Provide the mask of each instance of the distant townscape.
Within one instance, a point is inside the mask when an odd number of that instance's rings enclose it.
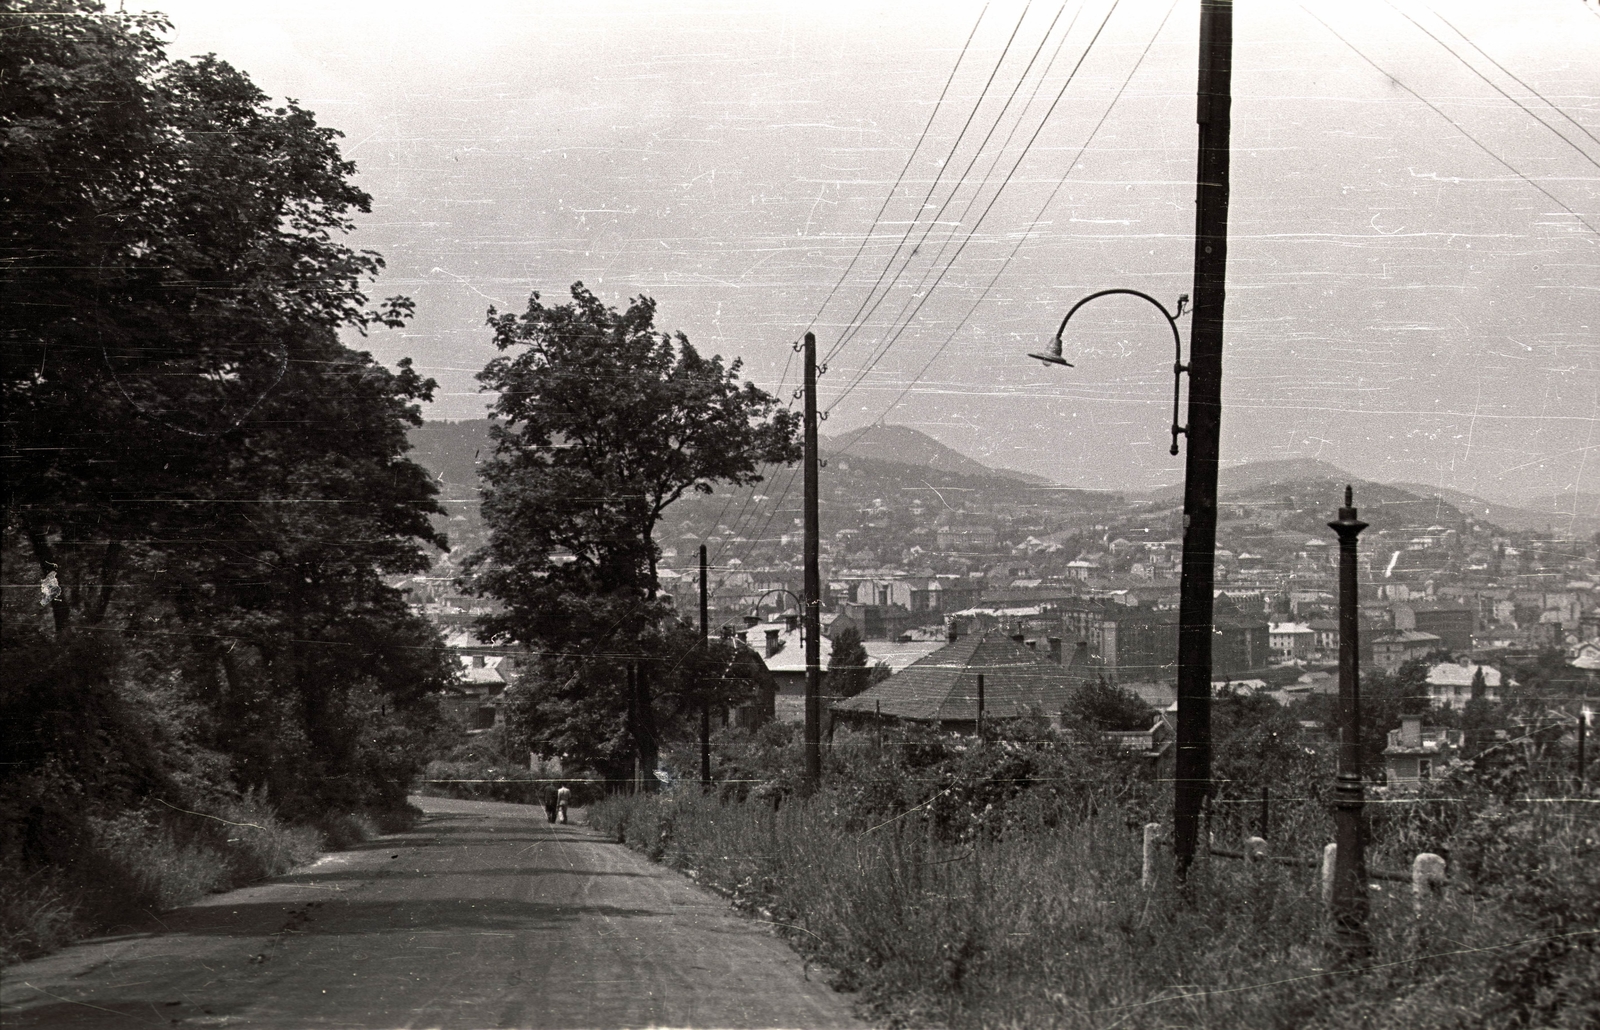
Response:
[[[1001,634],[1066,669],[1074,683],[1101,678],[1133,691],[1160,710],[1175,705],[1181,539],[1181,489],[1136,494],[1057,486],[1026,474],[989,468],[906,426],[879,425],[823,443],[826,464],[820,501],[824,636],[852,627],[864,642],[870,660],[893,675],[963,635]],[[1460,710],[1472,696],[1474,672],[1485,670],[1478,695],[1497,701],[1511,665],[1556,651],[1579,678],[1600,677],[1600,517],[1538,513],[1453,492],[1360,481],[1325,462],[1289,459],[1224,469],[1220,478],[1214,673],[1217,686],[1265,693],[1282,702],[1337,691],[1336,538],[1327,525],[1348,482],[1371,526],[1361,538],[1362,668],[1393,673],[1407,662],[1433,657],[1428,690],[1435,704]],[[776,681],[775,718],[800,721],[804,665],[796,603],[801,591],[799,478],[785,467],[752,488],[685,498],[670,509],[658,535],[662,586],[687,618],[698,606],[698,546],[708,545],[712,630],[757,650]],[[465,684],[488,727],[514,664],[494,670],[514,649],[478,645],[471,628],[490,602],[460,592],[460,561],[482,542],[475,468],[492,451],[486,420],[428,424],[412,432],[413,456],[440,480],[449,514],[437,520],[452,545],[430,571],[404,580],[414,606],[446,631],[466,670]]]

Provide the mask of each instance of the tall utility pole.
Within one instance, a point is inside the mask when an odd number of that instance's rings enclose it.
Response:
[[[701,544],[699,550],[699,622],[702,651],[708,650],[709,638],[708,593],[708,557],[706,544]],[[711,784],[710,750],[709,746],[710,728],[710,705],[707,699],[702,705],[700,721],[701,781],[703,791],[709,791]]]
[[[1340,731],[1338,769],[1335,792],[1336,824],[1332,912],[1340,948],[1347,960],[1363,957],[1368,951],[1365,923],[1368,907],[1364,858],[1363,792],[1359,684],[1359,602],[1357,572],[1357,537],[1368,524],[1358,519],[1351,488],[1347,485],[1338,520],[1327,524],[1337,533],[1340,545],[1339,590],[1340,651],[1339,682]]]
[[[820,739],[821,735],[820,600],[819,543],[819,476],[816,340],[813,332],[804,335],[804,586],[805,600],[804,621],[806,666],[804,743],[805,781],[813,789],[821,783]]]
[[[1199,135],[1193,300],[1189,374],[1186,475],[1180,609],[1177,740],[1175,777],[1174,846],[1178,877],[1185,878],[1196,851],[1203,803],[1209,792],[1211,775],[1210,722],[1214,569],[1229,190],[1232,23],[1232,0],[1201,0],[1197,113]]]

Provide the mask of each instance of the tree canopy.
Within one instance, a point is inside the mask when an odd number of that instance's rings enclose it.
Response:
[[[752,383],[740,381],[741,361],[702,356],[683,334],[655,330],[655,301],[639,296],[618,312],[577,282],[566,305],[545,305],[535,292],[521,316],[490,310],[488,321],[501,354],[478,377],[496,397],[491,416],[495,453],[483,466],[483,517],[491,533],[487,545],[468,562],[472,588],[499,601],[502,609],[480,619],[485,634],[539,648],[558,660],[539,666],[546,682],[572,683],[592,711],[586,733],[598,737],[603,722],[626,716],[628,738],[650,764],[659,738],[648,680],[665,681],[662,661],[644,661],[636,695],[617,697],[622,661],[650,656],[649,641],[675,638],[662,627],[670,607],[657,597],[660,548],[653,534],[667,507],[689,492],[711,493],[716,484],[747,485],[761,481],[763,466],[798,460],[797,417]],[[594,664],[589,672],[573,673],[564,663],[580,659]],[[529,726],[528,733],[557,732],[547,723]]]
[[[293,101],[276,106],[241,72],[212,56],[177,62],[165,57],[161,16],[111,14],[89,0],[38,0],[11,5],[0,45],[0,383],[2,394],[6,582],[42,584],[32,596],[6,591],[6,660],[38,675],[8,683],[7,710],[35,717],[66,694],[108,690],[123,702],[96,706],[106,719],[140,722],[160,742],[161,791],[183,782],[215,789],[266,787],[282,807],[320,813],[332,804],[401,804],[410,770],[405,740],[428,729],[431,695],[453,676],[437,636],[384,577],[427,568],[426,547],[444,544],[429,522],[440,509],[428,473],[405,457],[406,433],[435,386],[402,360],[393,372],[341,342],[340,333],[403,323],[411,302],[395,296],[374,310],[364,291],[383,261],[342,241],[371,200],[352,184],[334,132]]]

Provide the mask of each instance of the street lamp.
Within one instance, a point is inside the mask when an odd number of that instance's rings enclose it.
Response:
[[[1079,309],[1091,301],[1108,295],[1128,295],[1144,300],[1157,308],[1168,322],[1175,343],[1173,411],[1171,430],[1172,436],[1170,454],[1176,456],[1179,452],[1177,436],[1188,431],[1178,423],[1180,391],[1180,376],[1189,369],[1182,361],[1182,346],[1177,321],[1183,314],[1190,297],[1186,293],[1178,298],[1175,312],[1169,312],[1160,301],[1138,290],[1122,288],[1114,288],[1095,292],[1079,300],[1066,314],[1052,339],[1050,352],[1030,352],[1029,356],[1048,364],[1076,367],[1063,358],[1062,337],[1068,322]]]
[[[1141,299],[1157,308],[1168,323],[1175,344],[1171,455],[1179,454],[1177,436],[1183,433],[1189,440],[1185,479],[1178,651],[1178,708],[1175,747],[1173,841],[1178,877],[1184,882],[1199,842],[1201,812],[1211,789],[1210,723],[1216,504],[1217,433],[1220,408],[1220,286],[1201,275],[1201,257],[1197,254],[1197,284],[1211,299],[1212,320],[1195,325],[1195,340],[1203,344],[1198,376],[1191,372],[1189,426],[1179,425],[1180,378],[1197,359],[1192,346],[1190,366],[1182,361],[1181,337],[1176,323],[1190,300],[1187,294],[1179,296],[1176,312],[1169,312],[1161,302],[1138,290],[1120,288],[1097,291],[1077,301],[1061,321],[1048,352],[1029,355],[1048,364],[1070,365],[1062,356],[1062,336],[1071,317],[1087,303],[1104,296],[1125,295]],[[1203,252],[1211,254],[1214,246],[1207,244]]]
[[[768,597],[774,594],[785,595],[795,602],[797,611],[803,614],[805,610],[804,603],[801,598],[792,591],[785,588],[774,588],[763,593],[758,599],[753,607],[754,613],[759,619],[762,606]],[[802,617],[801,624],[801,636],[803,644],[805,638],[804,621]]]

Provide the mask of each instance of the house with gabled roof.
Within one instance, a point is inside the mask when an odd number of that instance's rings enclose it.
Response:
[[[932,724],[950,732],[974,732],[978,717],[978,680],[983,677],[984,693],[983,716],[985,722],[1039,716],[1059,725],[1060,713],[1081,682],[1086,670],[1074,670],[1070,658],[1064,666],[1029,648],[1016,638],[997,631],[956,639],[861,694],[832,704],[836,720],[868,726],[880,719]]]

